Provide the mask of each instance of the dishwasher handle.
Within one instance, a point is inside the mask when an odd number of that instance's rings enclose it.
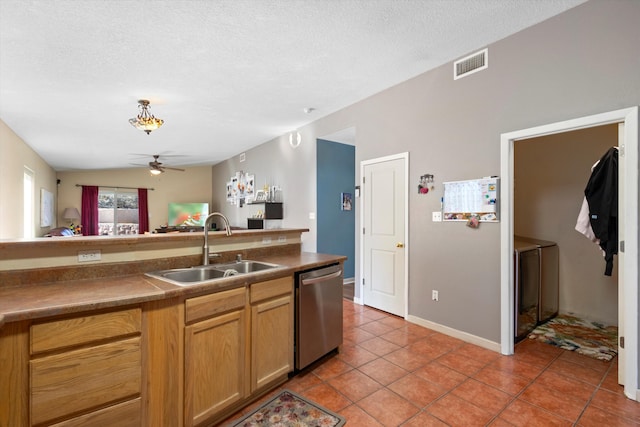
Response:
[[[327,275],[306,279],[302,279],[301,281],[302,285],[310,285],[318,283],[324,281],[339,277],[342,275],[342,269]]]

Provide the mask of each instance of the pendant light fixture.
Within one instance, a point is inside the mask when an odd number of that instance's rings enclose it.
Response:
[[[163,125],[164,120],[156,118],[151,114],[149,110],[149,106],[150,102],[147,100],[139,100],[138,103],[140,112],[136,117],[129,119],[129,123],[136,128],[143,131],[148,134],[152,131],[157,129]]]

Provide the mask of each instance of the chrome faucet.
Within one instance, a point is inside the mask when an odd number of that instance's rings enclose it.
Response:
[[[209,265],[209,252],[208,237],[208,233],[210,226],[211,219],[215,216],[219,216],[224,222],[226,235],[229,236],[232,234],[230,227],[229,222],[226,216],[221,213],[217,212],[213,212],[207,216],[204,226],[204,235],[203,258],[203,265]]]

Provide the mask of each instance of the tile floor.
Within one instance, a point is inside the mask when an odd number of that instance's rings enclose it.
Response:
[[[290,389],[342,415],[347,421],[347,426],[403,426],[407,427],[456,426],[640,426],[640,404],[626,398],[617,382],[617,360],[604,362],[534,341],[525,340],[517,345],[513,356],[505,356],[407,322],[395,316],[353,303],[344,299],[344,345],[341,353],[329,358],[294,377],[281,387]],[[234,420],[249,412],[277,393],[279,388],[229,419]]]

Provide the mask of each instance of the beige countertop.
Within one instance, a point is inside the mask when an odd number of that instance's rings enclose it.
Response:
[[[296,254],[286,254],[260,257],[259,260],[281,265],[281,268],[232,277],[199,285],[179,286],[141,274],[137,274],[89,279],[38,283],[18,286],[0,287],[0,327],[5,323],[16,321],[122,306],[175,297],[184,297],[216,292],[223,283],[225,289],[244,286],[257,281],[268,280],[336,262],[344,261],[346,257],[338,255],[330,255],[304,252]]]

